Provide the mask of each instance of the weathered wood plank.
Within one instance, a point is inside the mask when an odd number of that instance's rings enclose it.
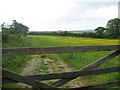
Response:
[[[69,88],[64,90],[76,90],[77,89],[78,90],[83,89],[96,88],[104,88],[102,89],[107,88],[118,86],[120,85],[120,81],[115,81],[113,82],[112,82],[101,84],[89,86],[80,87],[74,88]]]
[[[120,50],[118,50],[114,52],[96,61],[80,69],[81,70],[85,70],[92,69],[101,65],[106,62],[119,55],[120,55]]]
[[[2,51],[3,56],[6,55],[28,55],[43,54],[51,54],[64,53],[79,52],[87,52],[102,51],[107,51],[120,50],[120,45],[102,45],[100,46],[75,46],[61,47],[47,47],[33,48],[3,48]]]
[[[6,84],[11,83],[17,83],[19,81],[15,81],[11,79],[4,77],[2,77],[2,83],[4,84],[8,83]]]
[[[63,79],[72,78],[80,76],[96,75],[108,73],[114,72],[118,72],[118,71],[120,68],[120,67],[111,67],[111,68],[97,69],[93,70],[81,71],[67,72],[59,73],[43,74],[39,75],[34,75],[26,76],[37,80],[45,80],[58,79]]]
[[[56,90],[60,90],[62,89],[49,85],[48,85],[38,81],[28,77],[22,76],[13,72],[7,70],[2,68],[2,72],[4,77],[6,77],[15,81],[18,81],[32,86],[35,88],[42,89],[42,90],[46,90],[46,88],[51,88]]]
[[[85,70],[92,69],[97,67],[106,62],[119,55],[120,55],[120,50],[118,50],[114,52],[96,61],[91,64],[88,65],[80,69],[80,71]],[[51,85],[57,86],[57,87],[62,85],[76,78],[72,78],[70,79],[63,79],[56,82]]]
[[[45,80],[58,79],[65,79],[72,78],[80,76],[96,75],[108,73],[114,72],[118,72],[118,71],[120,68],[120,67],[111,67],[111,68],[97,69],[93,70],[81,71],[67,72],[59,73],[43,74],[31,75],[25,77],[27,77],[38,80]]]

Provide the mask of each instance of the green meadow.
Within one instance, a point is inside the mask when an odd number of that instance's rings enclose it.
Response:
[[[118,45],[119,40],[115,39],[105,39],[89,38],[76,37],[62,36],[45,36],[33,35],[29,35],[27,36],[31,38],[30,44],[31,42],[31,47],[49,47],[66,46],[88,46],[105,45]],[[60,59],[64,60],[67,64],[75,70],[78,70],[83,67],[103,57],[113,52],[114,51],[101,51],[97,52],[89,52],[73,53],[69,53],[55,54],[60,57]],[[91,85],[104,83],[112,81],[117,81],[118,79],[118,72],[113,73],[98,75],[94,75],[83,77],[84,80],[83,81],[85,85]],[[96,68],[103,68],[118,66],[118,56],[114,58],[107,62],[103,64]],[[53,57],[54,59],[54,56]]]
[[[32,46],[33,47],[40,47],[55,46],[82,46],[97,45],[118,45],[118,40],[116,39],[102,39],[90,38],[76,37],[62,36],[48,36],[34,35],[31,35],[27,36],[32,38],[31,42]]]

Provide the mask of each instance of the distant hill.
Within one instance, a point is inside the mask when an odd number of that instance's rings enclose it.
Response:
[[[74,33],[78,33],[89,32],[94,32],[94,30],[77,30],[73,31],[68,31]]]
[[[45,31],[29,31],[32,32],[62,32],[67,31],[73,33],[77,33],[90,32],[94,32],[94,30],[64,30],[52,31],[47,31],[43,30]]]

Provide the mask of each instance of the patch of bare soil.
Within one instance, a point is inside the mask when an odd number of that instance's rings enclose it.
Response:
[[[65,62],[58,57],[54,60],[52,59],[46,58],[48,57],[44,58],[40,58],[42,57],[39,55],[35,55],[33,56],[32,56],[31,60],[28,61],[24,69],[21,73],[21,75],[27,75],[38,74],[47,73],[51,73],[66,72],[73,71],[73,69],[68,66]],[[80,78],[76,78],[78,79],[73,80],[62,86],[62,88],[78,87],[83,86],[83,84],[81,80],[80,82]],[[31,86],[21,83],[18,83],[17,86],[21,88],[31,88]],[[46,81],[41,81],[48,84],[50,84],[54,82],[58,80],[44,80]]]

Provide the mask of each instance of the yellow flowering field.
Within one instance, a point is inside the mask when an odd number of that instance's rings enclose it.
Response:
[[[68,37],[64,36],[42,36],[32,35],[27,36],[29,37],[33,37],[33,39],[36,39],[35,41],[36,42],[36,40],[41,40],[43,40],[39,42],[39,46],[38,44],[37,47],[43,45],[43,44],[47,44],[48,47],[49,45],[52,46],[53,45],[54,46],[81,46],[96,45],[116,45],[120,44],[118,43],[120,40],[114,39],[103,39],[93,38],[89,38],[75,37],[70,37],[66,36]],[[51,43],[52,41],[52,44]]]

